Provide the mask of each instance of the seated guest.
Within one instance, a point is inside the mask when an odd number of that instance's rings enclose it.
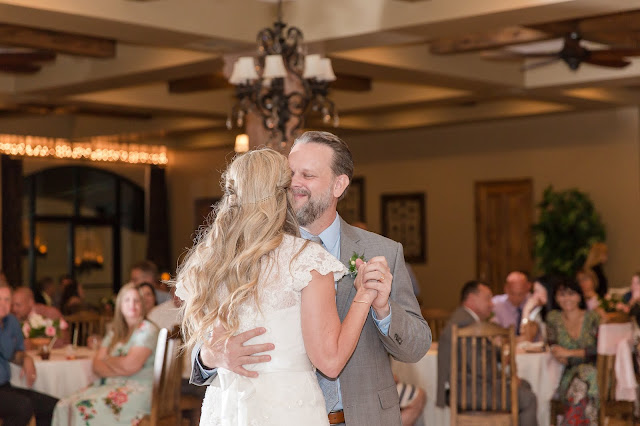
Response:
[[[28,287],[19,287],[14,291],[12,299],[11,311],[17,318],[21,322],[28,320],[29,316],[33,314],[39,315],[47,319],[58,320],[62,318],[62,315],[58,309],[52,306],[48,306],[43,304],[35,303],[34,294]],[[62,339],[57,340],[53,347],[62,347],[70,342],[68,330],[65,330],[62,335]],[[34,348],[29,347],[29,342],[25,342],[26,350]]]
[[[640,272],[637,272],[632,275],[630,285],[630,290],[623,295],[622,302],[628,306],[626,307],[630,307],[640,301]],[[624,310],[628,312],[628,308]]]
[[[137,286],[140,291],[145,312],[150,313],[157,304],[156,299],[155,290],[152,284],[148,282],[143,282]]]
[[[55,281],[50,277],[44,277],[37,282],[34,288],[34,298],[35,302],[39,304],[43,304],[49,306],[55,306],[55,300],[57,291],[57,287]]]
[[[95,374],[100,377],[92,386],[59,401],[54,412],[53,424],[61,426],[74,425],[127,425],[136,424],[137,420],[150,413],[154,357],[159,329],[152,323],[146,320],[140,291],[131,283],[122,287],[117,297],[114,318],[109,331],[103,340],[102,345],[93,359],[93,369]]]
[[[26,426],[35,414],[37,426],[51,425],[52,412],[57,401],[55,398],[27,389],[13,387],[10,383],[10,362],[22,366],[21,374],[25,377],[28,387],[32,386],[36,379],[37,375],[33,359],[24,352],[22,331],[18,321],[10,312],[11,302],[11,288],[7,285],[0,282],[0,422],[5,426],[13,425],[20,426]]]
[[[586,310],[585,300],[580,286],[574,280],[564,280],[558,284],[555,290],[554,297],[560,309],[550,312],[547,316],[547,326],[548,340],[553,357],[565,366],[556,395],[564,404],[565,408],[563,421],[560,425],[579,424],[598,424],[599,396],[596,365],[597,347],[597,335],[600,318],[595,312]]]
[[[475,323],[488,320],[492,311],[492,292],[487,285],[478,281],[469,281],[463,287],[461,293],[461,305],[454,312],[442,332],[438,347],[437,401],[436,406],[443,407],[448,404],[448,394],[451,364],[451,336],[453,323],[459,327],[465,327]],[[536,397],[531,390],[529,383],[519,379],[518,392],[519,425],[537,425],[537,402]],[[467,392],[471,393],[471,357],[470,352],[467,357],[468,362],[467,371],[468,377],[466,381],[468,387]],[[486,394],[490,395],[492,391],[492,382],[486,382]],[[478,379],[478,394],[482,393],[480,381]],[[487,348],[487,360],[491,355],[490,348]],[[471,352],[471,344],[467,348]]]
[[[598,284],[598,280],[594,272],[590,270],[581,270],[577,273],[576,278],[581,289],[586,305],[586,309],[591,310],[595,310],[599,308],[600,304],[600,299],[597,292]]]
[[[592,272],[595,276],[595,282],[598,284],[596,289],[597,293],[600,298],[604,297],[608,291],[608,281],[604,272],[603,266],[608,261],[608,248],[606,244],[602,242],[597,242],[592,244],[584,264],[583,269],[586,271]]]
[[[531,283],[527,274],[521,271],[514,271],[508,274],[504,289],[506,294],[493,297],[493,312],[495,315],[492,321],[505,328],[512,326],[516,326],[516,334],[519,334],[520,329],[518,325],[521,323],[523,308],[530,294],[531,288]]]
[[[150,261],[146,260],[137,263],[132,266],[130,273],[130,281],[138,285],[144,282],[151,283],[154,287],[156,295],[156,303],[163,303],[170,300],[171,296],[169,294],[167,286],[160,281],[157,265]]]
[[[525,304],[522,311],[522,320],[520,326],[520,341],[539,342],[546,342],[546,327],[545,322],[547,314],[552,310],[553,302],[554,286],[561,278],[549,276],[542,276],[535,280],[533,286],[533,292]]]
[[[83,288],[74,278],[70,278],[63,289],[61,301],[61,312],[65,315],[69,315],[84,310],[90,309],[90,308],[85,301]]]

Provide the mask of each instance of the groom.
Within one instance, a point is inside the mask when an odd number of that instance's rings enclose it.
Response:
[[[405,264],[401,245],[382,236],[353,227],[344,222],[337,213],[337,203],[344,195],[353,175],[353,162],[350,150],[344,141],[329,132],[305,132],[296,140],[289,156],[289,164],[292,171],[291,195],[303,238],[316,240],[346,265],[354,252],[368,259],[365,272],[375,271],[381,277],[376,281],[369,281],[364,285],[378,292],[354,353],[337,380],[331,380],[319,375],[319,382],[325,396],[330,423],[352,426],[401,426],[398,395],[390,366],[389,355],[402,362],[416,362],[425,355],[431,344],[431,330],[421,315]],[[243,365],[269,361],[269,355],[254,355],[274,349],[272,344],[244,345],[250,339],[265,332],[261,327],[232,337],[226,345],[210,345],[214,338],[193,350],[192,384],[208,385],[216,374],[216,368],[221,367],[249,377],[255,377],[257,373],[246,370]],[[336,282],[338,315],[344,320],[356,291],[353,285],[354,279],[348,275]]]

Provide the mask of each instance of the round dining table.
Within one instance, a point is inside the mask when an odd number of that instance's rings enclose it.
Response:
[[[537,398],[537,417],[539,426],[548,426],[550,422],[550,401],[559,383],[563,368],[561,364],[554,359],[548,351],[530,353],[522,351],[517,351],[516,358],[518,377],[529,382],[533,391]],[[394,374],[399,381],[416,385],[423,388],[427,394],[427,403],[423,412],[422,421],[425,426],[448,426],[450,422],[450,412],[449,407],[442,408],[435,405],[437,386],[437,376],[438,372],[437,363],[438,343],[434,342],[428,352],[421,360],[414,364],[392,361],[392,369]]]
[[[68,396],[90,385],[96,378],[92,369],[92,361],[95,351],[85,347],[78,347],[74,350],[65,348],[53,349],[48,360],[43,360],[36,351],[26,351],[33,358],[36,367],[37,377],[31,389],[60,399]],[[28,386],[25,378],[21,377],[21,367],[11,363],[11,385],[15,387],[27,388]]]

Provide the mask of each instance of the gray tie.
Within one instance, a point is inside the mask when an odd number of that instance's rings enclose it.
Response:
[[[338,384],[337,379],[329,379],[322,375],[320,371],[316,371],[317,378],[325,399],[325,404],[327,412],[331,412],[338,402],[339,401],[338,390]],[[321,245],[326,249],[320,237],[316,236],[310,236],[309,240],[317,243]]]

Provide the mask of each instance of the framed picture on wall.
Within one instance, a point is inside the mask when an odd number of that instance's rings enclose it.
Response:
[[[412,194],[394,194],[381,196],[381,202],[382,234],[391,239],[402,243],[406,261],[410,263],[424,263],[427,261],[426,230],[426,195],[423,193],[416,193]]]
[[[356,222],[366,222],[365,207],[365,181],[364,177],[353,177],[346,195],[338,204],[337,209],[340,215],[347,223],[352,224]]]
[[[206,220],[209,214],[211,213],[213,205],[219,202],[221,198],[219,197],[208,197],[206,198],[200,198],[195,200],[194,205],[194,229],[198,229],[202,225],[206,224]]]

